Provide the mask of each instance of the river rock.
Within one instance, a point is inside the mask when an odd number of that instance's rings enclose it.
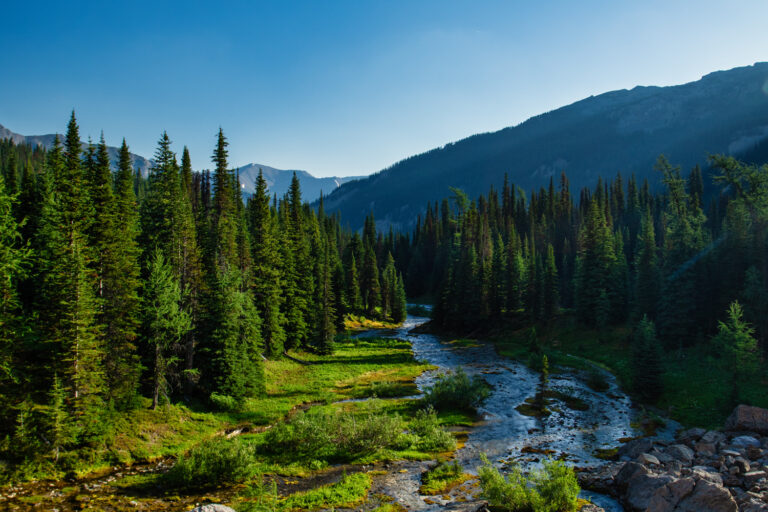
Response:
[[[231,508],[224,505],[218,504],[208,504],[193,509],[189,512],[237,512]]]
[[[630,480],[636,476],[641,475],[648,475],[649,471],[646,467],[636,462],[626,462],[615,475],[614,480],[620,488],[626,488],[628,485]]]
[[[700,442],[707,443],[715,444],[726,441],[726,436],[721,432],[710,430],[705,433],[700,440]]]
[[[694,455],[693,451],[685,445],[681,444],[670,445],[666,450],[665,449],[666,453],[685,464],[685,465],[689,465],[693,462]]]
[[[768,434],[768,410],[762,408],[743,405],[738,405],[726,421],[725,426],[726,430],[733,431],[746,431],[755,432],[764,435]]]
[[[696,466],[692,468],[691,475],[697,480],[706,480],[716,484],[722,486],[723,484],[722,476],[713,469],[715,468],[709,468],[701,466]]]
[[[617,458],[624,460],[635,460],[640,454],[650,452],[653,447],[653,443],[650,439],[642,438],[629,441],[621,446],[617,451]]]
[[[629,481],[625,500],[627,504],[632,510],[643,511],[647,509],[652,498],[657,491],[659,489],[674,481],[674,478],[668,475],[643,474],[642,472],[637,472]]]
[[[740,449],[745,449],[750,446],[760,448],[760,441],[754,437],[746,435],[742,435],[736,437],[731,440],[731,445]]]
[[[701,512],[705,511],[716,512],[738,512],[738,506],[736,502],[729,491],[723,487],[706,480],[698,480],[692,493],[681,501],[674,510],[681,512]]]
[[[702,428],[692,428],[683,432],[678,436],[678,440],[686,444],[695,442],[700,440],[703,435],[708,431]]]
[[[673,511],[680,501],[692,492],[695,486],[695,481],[691,478],[688,477],[675,480],[657,489],[651,498],[648,505],[647,512],[664,512]]]
[[[716,451],[716,447],[713,443],[697,442],[694,448],[697,455],[706,456],[711,456],[715,455]]]
[[[740,474],[744,474],[749,472],[751,467],[749,461],[740,456],[735,458],[733,463],[738,469]]]
[[[647,466],[648,465],[656,465],[656,466],[660,465],[659,459],[653,455],[648,453],[643,453],[638,456],[637,461],[642,464]]]
[[[751,471],[741,475],[744,482],[745,488],[749,489],[757,483],[762,479],[766,478],[768,475],[765,471]]]

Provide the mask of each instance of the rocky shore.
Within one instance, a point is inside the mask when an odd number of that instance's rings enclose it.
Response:
[[[616,498],[630,511],[667,512],[751,512],[768,510],[768,410],[740,404],[733,412],[722,430],[712,431],[696,428],[680,432],[674,440],[668,441],[646,438],[630,441],[619,448],[615,461],[593,470],[583,471],[579,474],[580,483],[584,488],[611,495]]]

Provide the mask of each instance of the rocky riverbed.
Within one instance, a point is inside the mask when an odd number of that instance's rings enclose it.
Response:
[[[624,504],[627,510],[657,512],[737,512],[768,511],[768,410],[740,405],[734,411],[720,432],[695,428],[681,432],[674,440],[652,439],[639,439],[623,444],[617,452],[618,461],[581,472],[579,476],[581,486],[611,495]]]

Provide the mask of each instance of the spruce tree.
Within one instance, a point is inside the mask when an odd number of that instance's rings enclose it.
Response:
[[[663,391],[663,383],[662,378],[663,372],[661,351],[659,343],[656,337],[655,327],[653,323],[647,316],[643,316],[635,331],[633,351],[633,385],[635,393],[645,402],[652,403],[658,399]]]
[[[254,303],[262,320],[261,327],[261,336],[264,343],[266,353],[271,357],[279,357],[283,352],[285,340],[285,333],[284,329],[285,319],[281,306],[283,300],[281,292],[280,253],[277,245],[276,222],[270,209],[270,200],[267,189],[267,185],[260,170],[257,180],[255,193],[248,203],[250,235],[253,261],[252,271]]]
[[[152,388],[152,406],[155,410],[162,400],[169,401],[172,381],[180,377],[178,368],[181,338],[192,328],[190,317],[180,306],[182,299],[182,293],[172,268],[166,261],[162,250],[155,248],[152,252],[148,265],[148,277],[144,287],[142,305],[144,338],[151,356]]]

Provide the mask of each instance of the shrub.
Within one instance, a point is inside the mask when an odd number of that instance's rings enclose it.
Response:
[[[209,487],[224,483],[234,483],[241,482],[255,473],[256,455],[256,449],[254,445],[241,439],[228,440],[218,437],[199,444],[188,453],[179,457],[176,463],[161,479],[162,483],[168,487],[181,488],[195,486]]]
[[[534,474],[533,479],[527,480],[516,464],[506,478],[493,466],[489,462],[485,454],[481,456],[483,464],[478,471],[483,496],[492,506],[513,512],[575,512],[578,506],[577,497],[580,491],[574,471],[563,462],[550,460],[544,462],[543,470]]]
[[[535,485],[538,492],[542,499],[541,512],[569,512],[577,510],[577,500],[580,489],[573,469],[567,466],[563,461],[547,460],[544,464],[544,469],[534,477]]]
[[[513,466],[511,473],[506,478],[490,463],[484,453],[481,457],[484,465],[477,469],[483,496],[493,506],[516,512],[531,512],[535,511],[540,498],[535,489],[531,488],[517,465]]]
[[[403,421],[397,416],[379,415],[367,413],[357,415],[351,412],[324,410],[315,412],[298,414],[289,420],[278,424],[266,433],[264,449],[269,452],[284,454],[290,457],[326,460],[350,460],[383,448],[397,448],[402,442]]]
[[[233,412],[239,410],[239,404],[237,400],[233,397],[226,395],[219,394],[214,392],[210,395],[209,399],[214,407],[219,410]]]
[[[433,385],[425,390],[424,402],[438,410],[458,410],[473,411],[490,395],[490,387],[480,378],[475,376],[471,378],[459,367],[456,371],[437,375],[436,379]]]
[[[456,441],[453,435],[441,428],[435,410],[430,406],[426,409],[417,411],[409,425],[411,433],[418,437],[414,447],[423,451],[448,451],[453,450],[456,446]]]

